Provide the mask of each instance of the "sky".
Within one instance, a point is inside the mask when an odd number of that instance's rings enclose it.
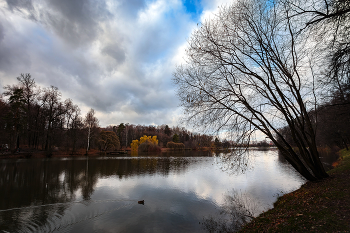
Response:
[[[177,126],[183,113],[176,95],[176,87],[172,81],[173,74],[177,65],[184,63],[185,51],[188,39],[199,23],[213,17],[219,6],[230,4],[230,0],[37,0],[0,0],[0,87],[17,84],[16,78],[22,73],[30,73],[40,87],[56,86],[62,94],[62,100],[69,98],[81,108],[83,117],[90,108],[94,109],[102,127],[124,123],[147,125],[162,125]],[[4,91],[1,87],[0,94]]]

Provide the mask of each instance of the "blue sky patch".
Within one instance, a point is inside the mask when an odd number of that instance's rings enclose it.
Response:
[[[187,13],[190,14],[192,19],[194,20],[198,20],[203,10],[202,6],[199,0],[184,0],[183,3],[183,4],[185,8]]]

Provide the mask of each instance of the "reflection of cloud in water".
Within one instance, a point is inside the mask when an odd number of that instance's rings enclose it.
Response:
[[[181,231],[186,232],[203,231],[198,222],[202,222],[203,218],[226,208],[228,198],[225,194],[234,188],[245,195],[253,203],[259,203],[258,212],[271,207],[276,198],[276,193],[281,191],[286,192],[297,188],[303,183],[303,179],[298,175],[286,164],[279,162],[276,151],[250,151],[252,166],[243,174],[233,174],[229,171],[223,171],[220,165],[220,158],[206,157],[178,157],[174,156],[163,158],[119,158],[73,159],[29,160],[18,162],[14,165],[4,161],[0,162],[0,169],[4,172],[0,173],[0,198],[11,201],[7,203],[0,203],[1,209],[32,206],[38,203],[66,203],[58,208],[38,208],[37,212],[29,214],[24,210],[5,213],[0,213],[0,218],[6,222],[11,222],[14,216],[26,216],[25,219],[18,218],[12,228],[3,228],[13,232],[29,221],[37,221],[37,225],[44,227],[48,225],[63,226],[57,231],[106,232],[110,229],[114,231],[143,232]],[[136,204],[138,200],[145,200],[145,206]],[[84,204],[73,202],[84,200]],[[16,180],[26,181],[18,184]],[[48,190],[44,189],[47,182]],[[64,222],[71,223],[64,226]]]
[[[158,188],[165,188],[174,187],[180,189],[184,192],[189,192],[196,193],[201,199],[210,199],[219,204],[223,203],[222,190],[226,191],[233,186],[238,190],[245,190],[252,195],[252,198],[261,199],[271,207],[273,200],[275,199],[274,194],[280,191],[287,192],[300,186],[302,178],[287,164],[279,164],[276,155],[276,151],[265,152],[259,152],[251,153],[252,159],[255,162],[245,174],[237,175],[232,175],[222,172],[220,166],[215,163],[212,158],[203,158],[200,163],[192,164],[191,159],[189,157],[190,164],[187,172],[176,174],[171,173],[166,177],[153,176],[151,180],[147,177],[137,177],[136,179],[128,178],[127,185],[119,182],[118,185],[125,185],[119,191],[121,195],[128,196],[128,193],[139,183],[145,184],[149,187]],[[100,179],[97,186],[108,186],[113,187],[113,179]]]
[[[183,231],[188,232],[196,232],[201,231],[200,224],[192,224],[195,222],[199,222],[204,215],[215,210],[217,206],[209,201],[201,200],[193,193],[184,193],[179,190],[169,189],[170,190],[163,189],[151,190],[146,187],[140,186],[134,189],[134,193],[141,193],[145,198],[145,205],[138,205],[135,198],[137,194],[131,195],[131,199],[108,199],[112,201],[90,202],[85,205],[74,203],[61,214],[58,221],[57,216],[49,216],[47,223],[54,223],[51,226],[48,224],[36,229],[48,230],[67,231],[74,232],[78,231],[85,232],[97,231],[102,232],[107,229],[114,229],[110,232],[165,232],[179,232]],[[96,198],[101,198],[97,192]],[[113,197],[113,194],[108,196]]]
[[[204,199],[212,200],[219,204],[223,202],[222,190],[232,186],[233,182],[238,178],[234,176],[223,176],[222,170],[213,162],[213,158],[202,158],[199,163],[197,158],[193,159],[188,157],[189,165],[187,172],[175,173],[170,172],[169,176],[152,176],[152,180],[147,176],[130,177],[124,180],[115,181],[114,176],[106,179],[100,179],[96,185],[96,187],[101,187],[113,189],[121,195],[128,198],[130,192],[139,185],[143,185],[152,189],[156,188],[159,189],[167,189],[171,188],[180,190],[184,193],[195,193],[199,198]]]

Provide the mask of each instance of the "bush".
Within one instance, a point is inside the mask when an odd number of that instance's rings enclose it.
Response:
[[[142,143],[138,146],[138,151],[141,152],[160,152],[161,150],[161,148],[157,145],[148,141],[146,141]]]
[[[161,152],[161,147],[157,145],[151,143],[149,147],[148,148],[148,152]]]
[[[168,142],[167,144],[167,148],[170,148],[178,150],[183,150],[185,147],[186,146],[182,143]]]

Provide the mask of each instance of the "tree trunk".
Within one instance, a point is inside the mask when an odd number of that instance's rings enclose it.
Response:
[[[89,146],[90,140],[90,126],[88,129],[88,133],[87,144],[86,155],[88,155]]]

